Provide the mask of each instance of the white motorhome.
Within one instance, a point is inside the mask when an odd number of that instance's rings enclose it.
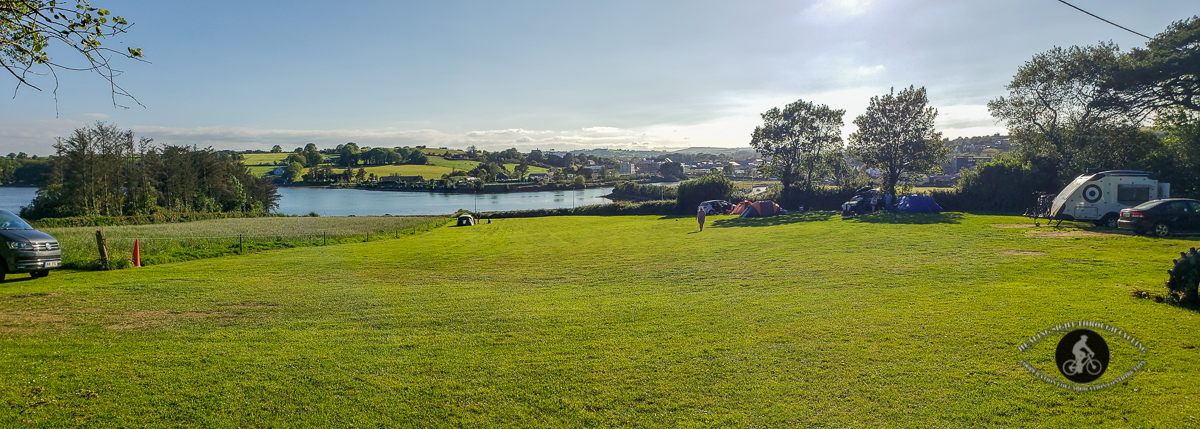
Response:
[[[1102,226],[1116,227],[1121,209],[1132,207],[1150,200],[1169,198],[1169,184],[1158,182],[1150,172],[1131,170],[1110,170],[1079,176],[1062,190],[1053,200],[1049,218],[1060,220],[1091,221]]]

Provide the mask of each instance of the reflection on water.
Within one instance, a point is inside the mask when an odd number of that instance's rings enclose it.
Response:
[[[278,189],[281,197],[276,213],[291,214],[304,214],[315,212],[324,216],[369,215],[416,215],[449,214],[461,209],[476,211],[506,211],[551,208],[567,208],[575,206],[611,203],[601,196],[611,193],[612,188],[492,194],[456,194],[417,192],[371,191],[350,189],[295,188],[283,187]],[[22,188],[0,187],[0,209],[18,212],[21,206],[28,205],[36,195],[36,188]]]

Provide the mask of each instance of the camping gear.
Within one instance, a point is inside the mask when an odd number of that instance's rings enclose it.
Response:
[[[940,213],[944,209],[938,205],[932,196],[924,195],[908,195],[901,197],[897,205],[897,211],[901,213]]]
[[[458,217],[456,226],[474,226],[476,222],[472,215],[462,215]]]
[[[1158,182],[1151,172],[1131,170],[1108,170],[1081,175],[1068,185],[1055,197],[1049,210],[1040,207],[1035,210],[1027,210],[1026,216],[1033,217],[1035,221],[1039,218],[1074,221],[1091,221],[1101,226],[1116,227],[1121,210],[1152,200],[1170,198],[1170,183]]]
[[[742,217],[767,217],[787,213],[782,208],[772,201],[766,200],[747,204],[744,210],[740,215]]]
[[[858,189],[852,198],[842,205],[842,218],[847,218],[873,211],[874,205],[878,203],[880,199],[880,190],[868,187],[864,187]]]
[[[736,215],[741,215],[751,203],[747,201],[743,201],[739,203],[730,210],[729,214]]]

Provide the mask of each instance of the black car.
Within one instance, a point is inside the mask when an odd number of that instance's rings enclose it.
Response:
[[[1117,222],[1118,228],[1131,230],[1136,234],[1149,234],[1161,237],[1179,233],[1200,233],[1200,201],[1192,199],[1173,198],[1148,201],[1132,208],[1123,209]]]
[[[0,282],[7,274],[18,273],[30,273],[32,277],[44,277],[49,274],[49,270],[60,266],[62,260],[60,246],[57,240],[48,234],[36,230],[18,216],[6,210],[0,210],[0,258],[4,259],[0,265]]]

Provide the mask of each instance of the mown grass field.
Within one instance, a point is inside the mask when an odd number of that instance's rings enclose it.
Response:
[[[0,402],[0,426],[17,427],[684,427],[921,427],[1008,426],[1035,427],[1195,427],[1200,367],[1196,362],[1200,323],[1197,312],[1130,296],[1132,288],[1159,289],[1171,258],[1197,241],[993,226],[1029,222],[1023,218],[950,214],[876,217],[845,222],[825,212],[761,219],[713,216],[700,234],[693,218],[625,217],[557,217],[498,220],[471,228],[445,228],[399,239],[337,246],[290,249],[108,272],[55,272],[49,278],[0,284]],[[1147,367],[1124,383],[1098,392],[1070,392],[1040,381],[1022,367],[1016,345],[1045,328],[1078,319],[1108,323],[1132,334],[1148,346]],[[1107,378],[1132,365],[1130,346],[1109,337],[1115,360]],[[1056,376],[1045,357],[1030,360]]]

